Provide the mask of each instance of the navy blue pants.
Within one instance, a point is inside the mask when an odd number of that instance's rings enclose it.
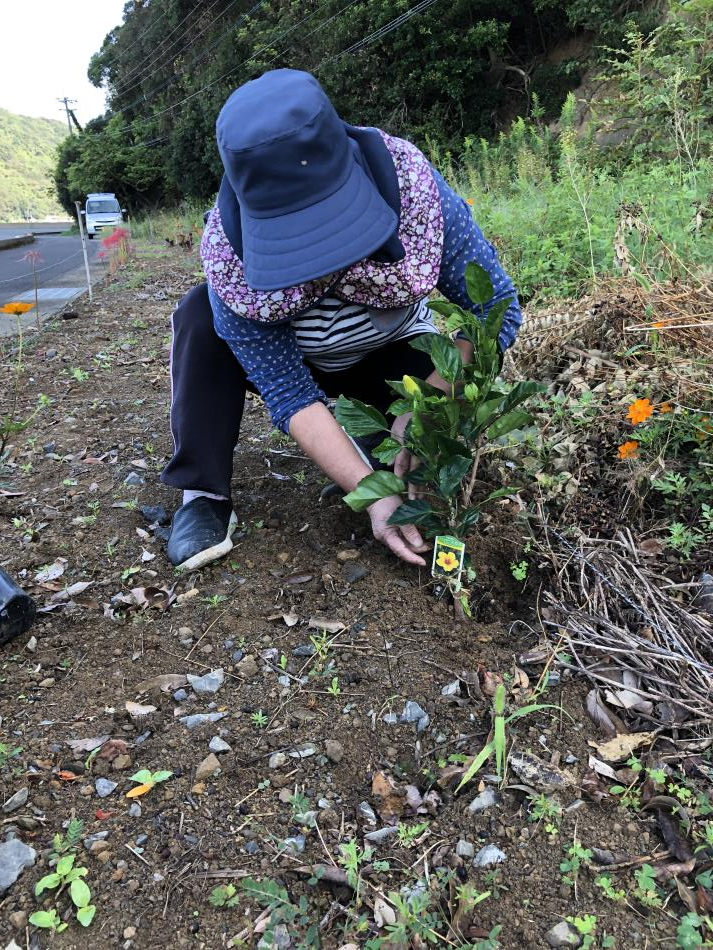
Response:
[[[172,317],[171,382],[171,429],[174,441],[174,454],[161,476],[162,482],[179,489],[190,489],[230,496],[234,449],[238,441],[246,391],[254,391],[240,364],[226,343],[215,334],[206,283],[189,291],[180,302]],[[400,379],[405,373],[424,379],[434,370],[428,354],[410,347],[405,339],[370,353],[349,369],[328,373],[309,366],[316,384],[331,398],[341,394],[359,399],[385,412],[395,397],[386,383],[386,379]]]

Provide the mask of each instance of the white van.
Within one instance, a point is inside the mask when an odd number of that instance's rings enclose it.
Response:
[[[86,231],[90,239],[104,231],[111,231],[122,224],[124,211],[113,193],[94,193],[86,195],[85,210],[81,210],[85,220]]]

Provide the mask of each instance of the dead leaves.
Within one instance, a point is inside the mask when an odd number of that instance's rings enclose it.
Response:
[[[509,757],[509,763],[511,768],[524,783],[545,790],[555,790],[562,789],[575,784],[575,779],[570,773],[546,762],[529,752],[512,751]]]
[[[157,675],[140,683],[137,687],[137,693],[142,694],[157,688],[162,692],[172,692],[185,686],[188,682],[186,674],[170,673]]]
[[[152,609],[163,611],[168,610],[177,599],[175,592],[175,586],[170,587],[164,586],[160,587],[149,586],[132,588],[128,593],[119,592],[111,598],[110,603],[104,603],[104,617],[113,620],[132,611],[141,612]]]
[[[637,749],[651,744],[659,733],[655,731],[630,734],[618,734],[613,738],[603,742],[589,740],[589,744],[596,749],[600,758],[607,762],[620,762],[630,758]]]
[[[372,794],[376,803],[376,811],[385,823],[394,825],[402,818],[413,817],[417,815],[434,815],[441,803],[440,796],[434,791],[430,791],[423,797],[415,785],[397,785],[391,777],[382,771],[377,771],[372,778]]]

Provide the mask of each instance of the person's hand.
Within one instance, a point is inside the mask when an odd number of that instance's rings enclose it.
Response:
[[[415,525],[392,526],[387,523],[393,512],[403,503],[399,496],[393,495],[379,500],[368,508],[374,537],[385,545],[400,558],[408,563],[425,567],[426,561],[416,553],[429,550]]]
[[[418,467],[420,463],[417,457],[411,454],[406,448],[402,448],[394,461],[394,473],[408,482],[408,473]],[[412,415],[411,413],[406,413],[397,417],[392,425],[391,431],[392,437],[403,444],[405,430]],[[419,493],[416,487],[410,484],[408,486],[408,497],[411,499],[418,497]]]

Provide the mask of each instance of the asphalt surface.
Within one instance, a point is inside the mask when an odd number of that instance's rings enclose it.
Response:
[[[23,234],[30,232],[38,234],[57,233],[64,231],[69,230],[73,223],[70,220],[65,222],[24,222],[5,224],[7,223],[0,223],[0,238],[11,237],[18,234]]]

